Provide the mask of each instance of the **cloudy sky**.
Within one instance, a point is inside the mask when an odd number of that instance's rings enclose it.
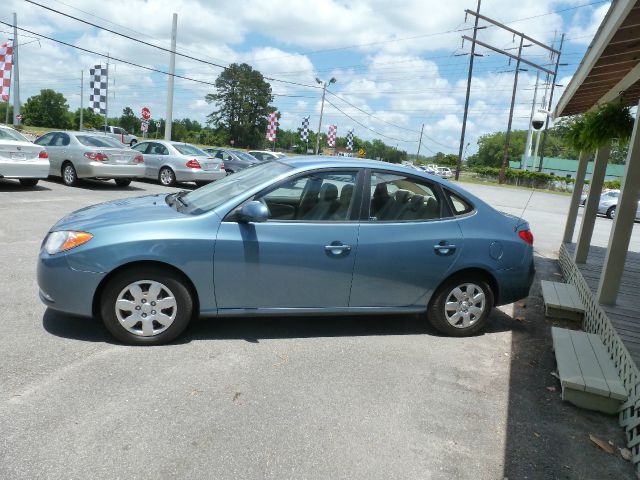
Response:
[[[109,0],[35,0],[48,7],[164,48],[169,48],[173,12],[178,14],[177,52],[220,65],[244,61],[273,79],[271,83],[283,128],[298,128],[303,116],[310,115],[312,128],[317,129],[321,95],[314,78],[337,78],[326,98],[323,132],[329,123],[335,123],[341,136],[350,128],[361,138],[377,138],[411,152],[416,152],[421,125],[425,123],[422,152],[457,153],[463,112],[470,45],[460,37],[472,34],[473,17],[465,18],[464,9],[476,9],[477,0],[349,0],[239,0],[234,2],[210,0]],[[96,52],[88,53],[20,31],[20,77],[22,101],[48,87],[64,94],[73,110],[80,106],[80,75],[93,65],[105,62],[107,53],[115,58],[166,71],[170,54],[64,16],[23,0],[2,0],[0,21],[12,23],[12,12],[17,12],[19,27]],[[571,0],[483,0],[480,12],[549,45],[564,32],[566,36],[557,83],[566,86],[610,5],[608,1]],[[482,56],[475,59],[468,128],[469,154],[475,151],[475,140],[484,133],[506,129],[515,65],[505,57],[479,47]],[[112,60],[110,66],[109,115],[119,115],[126,105],[138,113],[143,106],[151,107],[153,118],[166,116],[167,76]],[[175,79],[174,118],[190,117],[203,122],[212,109],[203,99],[214,87],[185,79]],[[513,128],[526,128],[533,98],[536,71],[529,68],[520,74]],[[176,60],[176,73],[197,80],[214,83],[222,68],[179,56]],[[513,36],[492,26],[481,30],[478,38],[500,48],[518,48]],[[536,63],[549,64],[549,58],[543,50],[534,46],[525,48],[526,58]],[[0,23],[0,43],[12,36],[9,28]],[[88,83],[85,87],[85,106],[88,101]],[[553,96],[560,98],[562,87]]]

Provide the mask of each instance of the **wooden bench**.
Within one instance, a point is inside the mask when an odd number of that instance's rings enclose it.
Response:
[[[628,396],[610,357],[598,335],[554,327],[552,327],[553,345],[557,362],[559,377],[562,389],[562,399],[580,407],[598,411],[609,414],[613,414],[617,412],[622,402],[626,400]]]
[[[570,320],[582,321],[584,314],[584,306],[578,295],[577,289],[573,285],[562,283],[546,281],[542,280],[541,284],[545,308],[545,312],[546,316]]]

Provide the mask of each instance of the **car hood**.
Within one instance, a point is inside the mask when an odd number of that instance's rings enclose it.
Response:
[[[168,205],[165,200],[168,194],[159,194],[115,200],[83,208],[72,213],[63,218],[52,227],[51,231],[62,230],[89,231],[108,226],[162,220],[183,217],[184,215]]]

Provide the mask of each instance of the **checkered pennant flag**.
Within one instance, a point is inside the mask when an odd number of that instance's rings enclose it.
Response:
[[[349,130],[346,137],[347,143],[346,148],[351,151],[353,151],[353,129]]]
[[[107,108],[108,70],[107,66],[96,65],[89,70],[90,74],[90,94],[89,98],[91,107],[95,113],[102,115],[107,115]]]
[[[277,112],[275,111],[268,115],[268,121],[267,128],[266,139],[271,142],[275,142],[278,123],[277,120]]]
[[[8,102],[9,98],[13,51],[13,42],[10,40],[0,46],[0,98],[4,101]]]
[[[330,147],[334,147],[336,143],[337,130],[337,126],[335,125],[329,125],[328,129],[328,133],[327,142]]]
[[[309,136],[308,138],[309,130],[309,124],[310,116],[306,116],[308,117],[303,117],[302,124],[301,132],[300,133],[300,137],[302,142],[308,142]]]

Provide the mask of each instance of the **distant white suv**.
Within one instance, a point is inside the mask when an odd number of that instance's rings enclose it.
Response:
[[[453,173],[449,167],[437,167],[436,175],[442,177],[440,178],[448,179],[453,177]]]
[[[122,143],[127,145],[132,146],[139,142],[136,136],[128,133],[127,131],[122,128],[113,126],[103,126],[97,131],[103,132],[112,137],[117,139]]]

